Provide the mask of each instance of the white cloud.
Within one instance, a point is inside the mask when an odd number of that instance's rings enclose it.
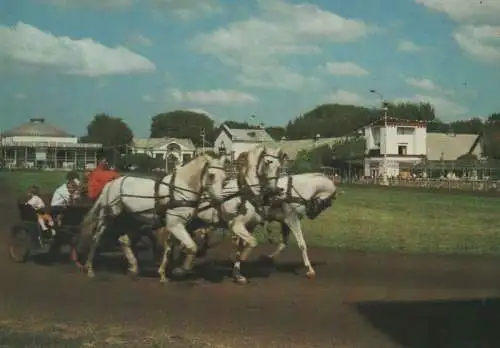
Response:
[[[182,19],[187,20],[214,15],[222,12],[222,7],[217,0],[202,0],[204,1],[196,0],[149,0],[155,8],[169,12]]]
[[[401,98],[394,101],[399,102],[426,102],[431,104],[434,108],[436,116],[440,119],[444,121],[448,121],[455,120],[458,116],[462,116],[469,111],[467,108],[459,104],[454,101],[447,98],[436,96],[430,96],[418,94],[414,96],[407,98]]]
[[[259,15],[243,21],[234,22],[226,27],[218,29],[210,33],[197,35],[191,42],[192,47],[198,52],[216,57],[224,64],[240,70],[239,81],[252,81],[252,85],[271,86],[270,80],[278,83],[273,86],[291,89],[290,85],[282,81],[287,79],[307,82],[308,78],[303,74],[286,67],[283,58],[292,55],[308,55],[322,53],[321,45],[327,43],[342,43],[354,41],[365,37],[375,30],[360,20],[346,19],[334,13],[323,10],[317,6],[309,4],[293,5],[281,0],[258,0]],[[295,88],[303,87],[303,83],[294,83]]]
[[[415,2],[424,6],[432,10],[444,13],[457,22],[461,26],[454,32],[453,37],[458,46],[463,50],[472,56],[485,62],[500,62],[500,0],[415,0]]]
[[[153,43],[153,41],[149,38],[141,34],[134,34],[129,37],[128,42],[129,44],[134,45],[147,46],[151,46]]]
[[[23,93],[18,93],[14,95],[14,98],[20,100],[26,99],[26,95]]]
[[[142,97],[142,101],[149,103],[151,103],[155,102],[155,98],[152,96],[148,94],[147,95],[143,95]]]
[[[398,45],[398,50],[405,52],[417,52],[422,50],[423,48],[412,41],[408,40],[401,40]]]
[[[177,89],[170,89],[170,95],[176,100],[182,102],[193,102],[203,104],[242,104],[255,103],[259,100],[255,96],[242,92],[231,90],[225,90],[219,89],[204,91],[191,91],[183,92]]]
[[[222,7],[217,0],[205,0],[201,1],[197,0],[39,0],[39,1],[60,7],[101,10],[126,10],[135,6],[148,7],[157,15],[159,10],[163,13],[168,13],[178,18],[185,19],[192,19],[207,16],[222,12]]]
[[[487,25],[483,26],[477,26],[467,25],[455,32],[453,36],[458,45],[466,52],[476,58],[488,62],[500,62],[500,26],[491,26]]]
[[[71,7],[95,9],[106,10],[117,10],[129,8],[133,6],[138,0],[88,0],[84,1],[72,0],[39,0],[40,2],[49,4],[54,5],[60,7],[64,7],[71,8]]]
[[[374,104],[374,100],[371,98],[364,97],[356,93],[341,89],[339,89],[334,92],[328,96],[328,100],[333,103],[349,105],[365,106]]]
[[[241,67],[241,73],[236,75],[236,80],[240,82],[242,85],[250,87],[274,87],[291,90],[297,90],[307,86],[310,87],[317,87],[322,83],[316,78],[307,76],[293,70],[288,67],[281,65],[263,65],[261,66],[249,65]]]
[[[142,73],[148,73],[156,70],[155,65],[148,59],[125,48],[120,46],[112,48],[103,45],[89,38],[79,39],[72,39],[66,36],[56,36],[50,33],[44,32],[28,24],[19,22],[13,27],[0,26],[0,58],[22,66],[32,66],[51,68],[65,74],[79,75],[93,77],[107,75]]]
[[[500,0],[415,0],[416,3],[424,6],[432,10],[444,13],[457,22],[478,23],[487,23],[500,22]]]
[[[369,74],[369,72],[363,68],[351,62],[327,62],[324,67],[327,73],[334,75],[339,75],[358,76],[356,77],[364,76]]]
[[[404,81],[409,85],[423,90],[437,92],[451,95],[455,94],[453,90],[448,90],[436,84],[431,80],[427,78],[423,78],[407,77],[403,77]]]

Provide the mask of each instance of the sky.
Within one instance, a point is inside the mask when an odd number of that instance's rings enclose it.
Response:
[[[325,103],[343,103],[374,107],[380,104],[380,96],[369,92],[373,88],[385,99],[391,101],[426,101],[433,105],[439,118],[446,121],[486,116],[500,110],[500,0],[309,0],[134,0],[0,0],[0,130],[6,130],[39,116],[73,134],[84,135],[86,126],[96,113],[104,112],[124,119],[138,137],[148,136],[151,117],[158,113],[186,109],[204,112],[218,123],[228,120],[249,121],[251,115],[266,125],[281,125],[316,106]]]

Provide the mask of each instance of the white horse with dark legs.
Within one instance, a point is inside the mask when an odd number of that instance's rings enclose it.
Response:
[[[278,187],[284,190],[282,193],[271,206],[266,208],[266,223],[273,221],[281,222],[281,228],[282,240],[278,245],[275,251],[267,257],[271,260],[275,260],[288,244],[290,232],[294,235],[298,246],[301,251],[307,277],[312,278],[315,276],[315,271],[309,259],[307,248],[300,221],[305,215],[310,219],[315,219],[325,210],[331,206],[337,195],[337,188],[333,181],[328,177],[320,173],[306,173],[284,177],[279,179]]]
[[[205,154],[195,158],[172,174],[157,180],[147,178],[129,177],[125,176],[114,180],[106,185],[95,203],[84,219],[78,249],[88,251],[85,267],[90,278],[94,276],[93,265],[93,259],[100,240],[114,220],[118,219],[122,214],[153,226],[160,219],[164,220],[164,229],[168,230],[187,249],[187,256],[183,266],[176,269],[176,274],[181,275],[185,274],[191,267],[194,256],[197,251],[197,246],[184,226],[193,216],[203,194],[206,193],[211,203],[220,211],[220,205],[223,199],[223,186],[226,179],[225,167],[226,157],[216,158]],[[131,248],[131,241],[128,234],[123,231],[119,240],[129,264],[129,272],[133,275],[138,274],[138,265],[137,260]],[[159,271],[162,282],[166,281],[164,268],[160,267]]]
[[[245,243],[238,251],[236,261],[233,268],[233,276],[238,283],[246,283],[246,279],[241,273],[241,262],[245,261],[253,248],[258,244],[255,238],[249,231],[262,221],[259,208],[266,204],[266,200],[270,199],[281,192],[277,185],[284,155],[280,149],[270,149],[263,147],[258,147],[244,154],[239,160],[242,164],[237,179],[230,180],[224,188],[225,199],[221,209],[215,209],[208,203],[201,204],[197,212],[197,221],[206,226],[218,226],[223,225],[233,232],[236,237],[241,238]],[[163,261],[167,262],[170,246],[165,236],[159,236],[165,245]]]

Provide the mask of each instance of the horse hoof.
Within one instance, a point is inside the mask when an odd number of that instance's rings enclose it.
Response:
[[[95,274],[92,270],[88,270],[87,268],[87,276],[91,279],[95,278]]]
[[[306,272],[306,276],[308,279],[312,279],[315,278],[315,274],[316,275],[314,271],[311,270]]]
[[[162,278],[160,278],[160,282],[161,284],[165,284],[169,282],[168,278],[164,277]]]
[[[234,278],[235,283],[236,283],[240,285],[244,285],[248,283],[248,282],[247,278],[246,278],[242,276],[238,276]]]
[[[128,276],[133,280],[137,280],[138,278],[138,272],[136,271],[128,271]]]

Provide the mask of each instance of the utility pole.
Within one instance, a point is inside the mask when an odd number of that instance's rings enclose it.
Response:
[[[201,132],[200,136],[201,134],[202,148],[202,153],[205,153],[205,130],[206,129],[202,128]]]
[[[380,98],[381,102],[382,108],[384,111],[384,138],[383,161],[383,169],[382,184],[384,185],[388,185],[387,164],[387,146],[388,138],[387,134],[388,134],[387,128],[388,124],[387,125],[388,117],[388,110],[387,103],[384,98],[382,94],[371,88],[370,92],[376,95]]]

